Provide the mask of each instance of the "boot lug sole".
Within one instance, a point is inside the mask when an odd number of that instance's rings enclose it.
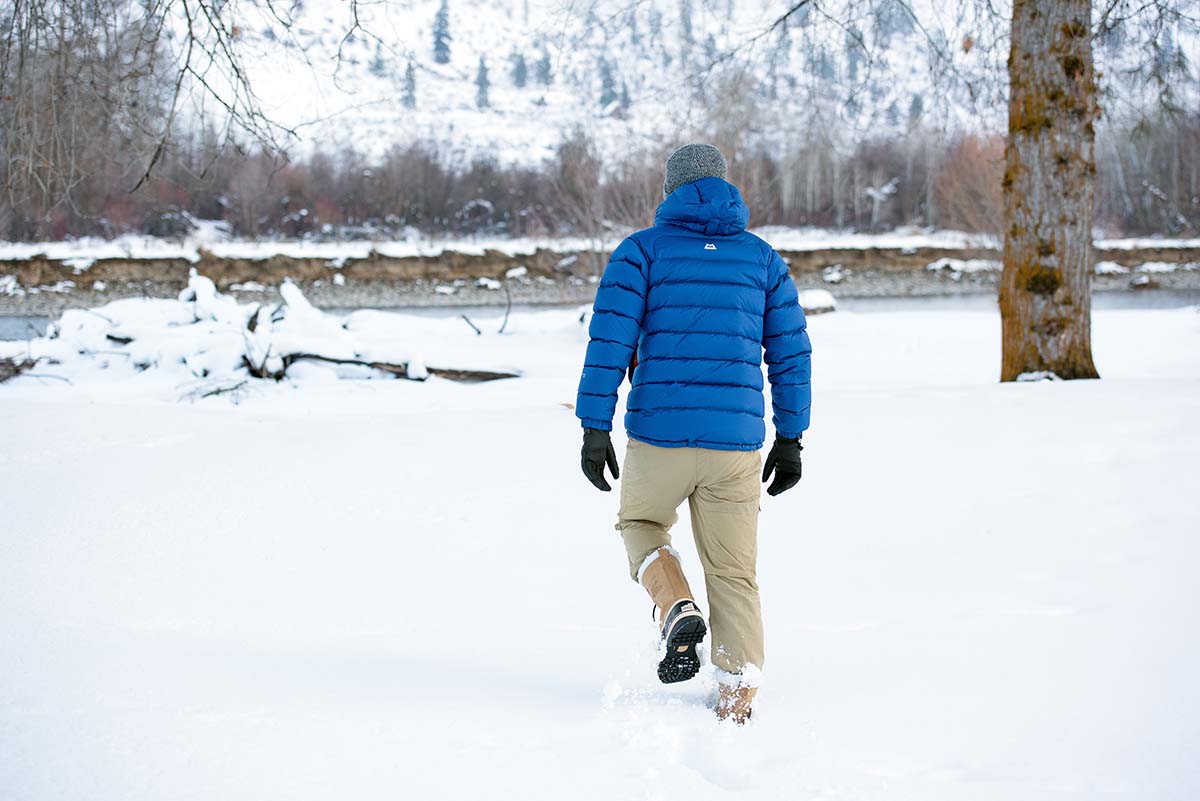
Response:
[[[670,634],[666,639],[666,654],[658,666],[658,677],[662,683],[667,684],[685,681],[693,678],[700,670],[700,660],[695,647],[706,637],[707,629],[703,617],[698,614],[688,614],[674,621]]]

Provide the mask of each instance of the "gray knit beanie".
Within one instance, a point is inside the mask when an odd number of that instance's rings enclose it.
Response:
[[[682,185],[707,177],[725,178],[727,174],[727,163],[724,157],[716,147],[705,144],[688,144],[674,151],[669,157],[666,164],[665,180],[663,185],[664,197],[670,194]]]

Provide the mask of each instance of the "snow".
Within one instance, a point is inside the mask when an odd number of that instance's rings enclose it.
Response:
[[[630,582],[614,525],[616,494],[598,494],[578,473],[579,428],[571,409],[586,337],[576,309],[514,313],[503,336],[498,315],[473,315],[482,337],[458,319],[359,311],[343,321],[347,335],[420,349],[424,362],[519,368],[523,378],[473,385],[395,380],[253,382],[242,395],[181,402],[183,366],[138,371],[116,356],[106,371],[84,358],[36,368],[73,383],[25,376],[0,386],[0,788],[15,799],[505,798],[884,799],[1031,801],[1104,797],[1180,801],[1200,795],[1200,639],[1195,463],[1200,454],[1200,312],[1188,309],[1094,313],[1098,381],[998,384],[999,320],[995,311],[840,312],[811,318],[816,400],[798,488],[761,504],[760,569],[768,650],[755,717],[745,729],[716,723],[706,706],[714,673],[668,688],[654,678],[656,639],[645,594]],[[695,586],[702,583],[685,513],[674,540]],[[146,319],[172,320],[179,302],[141,301]]]
[[[975,259],[961,260],[963,259],[942,258],[925,266],[928,271],[946,271],[954,273],[999,272],[1002,268],[1001,262],[995,260]]]
[[[250,79],[270,118],[300,133],[289,143],[299,154],[351,142],[371,156],[416,142],[437,142],[439,156],[464,163],[480,156],[504,164],[539,165],[575,130],[588,131],[604,161],[631,150],[654,151],[709,124],[708,107],[728,101],[714,88],[698,93],[680,62],[692,63],[715,85],[736,77],[748,98],[758,101],[760,123],[744,131],[749,148],[795,133],[792,116],[829,122],[823,115],[841,113],[854,129],[905,133],[912,96],[938,92],[938,103],[960,99],[952,86],[936,87],[926,38],[914,29],[878,43],[868,14],[855,22],[872,52],[854,78],[847,73],[844,23],[813,14],[770,42],[757,42],[788,7],[779,3],[731,2],[681,5],[671,0],[635,3],[593,2],[584,10],[552,0],[497,3],[484,0],[455,0],[449,3],[450,62],[438,65],[432,57],[432,27],[441,0],[356,8],[352,21],[344,2],[312,0],[286,9],[291,24],[285,27],[265,9],[247,7],[238,43]],[[630,107],[602,101],[599,61],[607,61],[617,85],[629,92]],[[489,108],[476,109],[474,78],[481,58],[486,58],[490,76]],[[406,68],[411,61],[415,76],[415,109],[400,103]],[[997,113],[995,107],[954,109],[974,127]],[[520,54],[530,70],[528,85],[517,87],[511,77],[512,58]],[[534,66],[545,54],[551,64],[552,83],[539,84]],[[981,59],[956,59],[955,70],[975,76]],[[832,75],[822,76],[810,57],[819,51]],[[927,23],[941,29],[941,13],[921,8]],[[950,42],[959,38],[958,26],[948,25]],[[847,106],[851,97],[861,98],[852,113]],[[363,27],[347,38],[356,21]]]
[[[1200,239],[1144,237],[1135,237],[1133,238],[1109,238],[1097,239],[1094,244],[1097,249],[1130,249],[1181,248],[1191,249],[1200,248]]]
[[[1060,380],[1057,374],[1051,371],[1031,371],[1022,373],[1017,376],[1016,381],[1021,382],[1032,382]]]
[[[511,257],[527,256],[542,250],[567,254],[558,266],[566,269],[574,260],[576,251],[611,252],[629,231],[613,232],[601,238],[573,237],[525,237],[481,236],[426,238],[413,229],[407,239],[326,241],[273,239],[265,240],[230,239],[213,221],[196,221],[204,224],[197,233],[179,240],[129,234],[110,240],[88,237],[70,240],[27,243],[0,241],[0,261],[19,261],[37,258],[61,260],[78,274],[99,259],[183,259],[197,264],[202,250],[218,258],[260,260],[278,257],[326,260],[331,269],[341,269],[349,259],[366,259],[373,253],[392,258],[430,258],[449,252],[480,256],[492,251]],[[891,232],[866,234],[826,229],[765,226],[751,230],[779,251],[897,249],[912,252],[921,249],[997,248],[994,237],[948,230],[901,228]],[[1096,241],[1096,248],[1200,248],[1200,240],[1125,239]],[[998,269],[998,261],[942,259],[930,264],[928,268],[970,271]]]
[[[778,250],[784,251],[887,249],[891,248],[913,250],[921,248],[948,249],[980,248],[997,247],[995,237],[950,230],[942,230],[912,227],[902,227],[890,232],[864,233],[815,228],[793,228],[778,226],[763,226],[751,230]]]
[[[1170,273],[1179,270],[1196,270],[1200,265],[1193,263],[1165,262],[1152,262],[1142,263],[1137,269],[1139,272],[1156,273]]]
[[[832,293],[823,289],[809,289],[799,291],[799,304],[807,313],[814,314],[835,311],[838,305]]]
[[[479,256],[492,250],[510,256],[531,255],[540,249],[562,252],[585,250],[611,250],[619,243],[620,237],[601,240],[579,237],[509,237],[487,236],[435,239],[427,239],[414,232],[410,238],[399,240],[357,240],[333,241],[270,239],[266,240],[211,239],[211,225],[199,233],[180,239],[168,239],[128,234],[109,240],[89,237],[70,240],[28,243],[0,241],[0,261],[15,261],[39,258],[64,261],[78,271],[100,259],[183,259],[196,264],[203,250],[218,258],[256,260],[263,260],[278,256],[300,259],[325,259],[332,269],[340,269],[348,259],[364,259],[374,253],[392,258],[435,257],[447,251]]]
[[[1131,272],[1148,273],[1171,273],[1180,270],[1193,270],[1200,269],[1200,264],[1192,262],[1168,262],[1150,261],[1137,265],[1131,269],[1115,262],[1109,261],[1098,261],[1093,269],[1097,275],[1123,275]]]
[[[822,269],[822,280],[828,283],[836,284],[842,282],[846,276],[847,271],[843,264],[835,264]]]

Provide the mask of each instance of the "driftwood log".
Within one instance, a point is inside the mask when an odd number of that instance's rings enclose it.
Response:
[[[248,353],[243,354],[242,362],[252,377],[272,379],[278,381],[283,379],[289,366],[300,361],[316,361],[330,364],[359,366],[374,369],[407,380],[425,381],[429,374],[464,383],[478,383],[502,379],[520,377],[517,373],[480,370],[428,367],[418,376],[410,375],[409,363],[393,363],[352,358],[331,357],[317,353],[302,352],[282,354],[273,359],[269,347],[260,364],[255,364]],[[249,316],[246,328],[251,335],[256,331],[262,306]],[[284,307],[279,305],[271,315],[272,321]],[[479,329],[467,320],[468,324],[479,333]]]
[[[408,363],[392,363],[345,358],[336,358],[313,353],[284,354],[280,359],[281,369],[271,370],[266,367],[266,360],[263,364],[255,365],[247,356],[243,355],[243,363],[250,375],[256,378],[265,378],[278,381],[283,379],[289,366],[300,361],[317,361],[331,364],[360,366],[375,369],[402,379],[422,381],[426,378],[409,377]],[[480,370],[430,367],[425,369],[428,374],[463,383],[479,383],[502,379],[520,377],[516,373]]]
[[[334,364],[363,366],[379,370],[409,380],[422,381],[426,378],[409,378],[407,363],[393,363],[329,357],[318,354],[306,353],[287,354],[283,357],[284,369],[297,361],[308,360]],[[466,383],[477,383],[508,378],[520,377],[516,373],[463,369],[428,367],[425,371],[430,375],[434,375],[451,380]]]

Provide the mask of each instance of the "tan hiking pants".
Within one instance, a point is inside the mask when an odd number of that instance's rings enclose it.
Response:
[[[762,668],[764,653],[759,593],[756,580],[757,520],[759,511],[761,460],[759,451],[729,451],[695,448],[663,448],[629,438],[622,471],[619,519],[616,527],[623,535],[632,576],[636,582],[639,568],[650,553],[670,543],[670,529],[678,519],[676,511],[683,500],[688,499],[694,537],[705,575],[712,641],[712,664],[730,673],[739,674],[748,663]]]

